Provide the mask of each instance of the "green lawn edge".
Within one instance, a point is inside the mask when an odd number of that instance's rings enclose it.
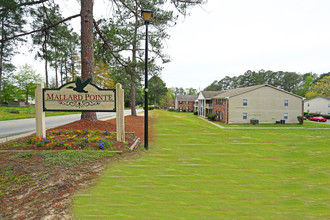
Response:
[[[241,130],[221,129],[190,114],[184,114],[157,110],[152,112],[154,123],[152,127],[154,134],[153,140],[150,144],[150,149],[140,157],[125,159],[112,164],[97,181],[95,185],[76,194],[73,199],[73,212],[76,219],[229,219],[329,219],[330,189],[330,163],[329,130],[312,129],[272,130],[267,129],[253,130],[249,129]]]

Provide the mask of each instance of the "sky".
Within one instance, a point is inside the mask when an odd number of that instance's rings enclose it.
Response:
[[[193,88],[202,90],[216,80],[220,80],[226,76],[236,76],[244,74],[247,70],[258,71],[262,69],[276,71],[291,71],[303,74],[309,72],[320,74],[330,72],[330,0],[209,0],[209,2],[201,7],[197,6],[190,10],[190,16],[180,19],[175,27],[169,29],[170,39],[166,41],[165,51],[171,56],[172,61],[164,66],[161,77],[168,87],[174,87]],[[43,65],[32,60],[33,56],[27,51],[23,56],[19,56],[13,61],[20,65],[26,61],[34,66],[40,74],[44,74]],[[95,0],[94,16],[109,16],[109,4],[104,0]],[[70,0],[70,3],[65,3],[67,16],[80,12],[78,1]],[[80,19],[76,20],[72,25],[79,25]]]

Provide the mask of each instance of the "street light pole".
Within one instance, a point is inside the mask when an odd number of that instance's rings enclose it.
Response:
[[[145,92],[145,110],[144,115],[145,113],[145,118],[144,122],[145,122],[144,126],[145,130],[144,131],[144,147],[147,151],[148,149],[148,24],[149,24],[153,14],[154,13],[150,10],[142,10],[142,15],[144,19],[146,27],[146,31],[145,48]]]

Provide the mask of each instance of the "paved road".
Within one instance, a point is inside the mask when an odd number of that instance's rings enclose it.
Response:
[[[35,127],[36,125],[35,118],[31,118],[29,119],[14,120],[4,121],[0,121],[0,138],[2,138],[14,136],[30,132],[34,132],[36,128]],[[76,114],[72,115],[58,116],[46,117],[46,127],[47,129],[59,126],[78,120],[80,120],[80,114]],[[98,112],[97,115],[98,119],[104,119],[108,118],[115,117],[116,113],[114,112]],[[125,115],[129,115],[130,114],[130,110],[125,110]],[[137,113],[143,111],[142,109],[137,109]]]

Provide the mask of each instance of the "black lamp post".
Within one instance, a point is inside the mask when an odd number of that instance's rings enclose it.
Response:
[[[142,15],[145,22],[146,28],[145,48],[145,121],[144,141],[144,147],[147,151],[148,149],[148,25],[153,15],[153,12],[150,10],[144,9],[146,10],[142,10]]]

